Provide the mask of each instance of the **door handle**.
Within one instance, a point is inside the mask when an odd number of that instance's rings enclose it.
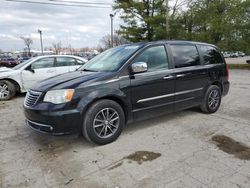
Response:
[[[166,75],[168,76],[164,76],[163,79],[166,80],[173,79],[175,77],[172,75]]]
[[[53,70],[48,70],[47,73],[53,73],[55,71]]]
[[[181,78],[185,76],[185,74],[177,74],[176,76],[177,78]]]

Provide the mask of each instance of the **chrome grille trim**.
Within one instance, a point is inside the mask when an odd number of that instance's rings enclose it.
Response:
[[[42,93],[37,91],[29,90],[26,95],[24,102],[24,106],[29,107],[34,106],[36,104],[40,97]]]

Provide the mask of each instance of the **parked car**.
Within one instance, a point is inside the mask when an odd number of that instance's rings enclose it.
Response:
[[[222,53],[224,57],[224,58],[228,58],[231,57],[231,53],[229,52],[222,52]]]
[[[24,110],[28,126],[37,131],[57,135],[83,133],[86,139],[96,144],[106,144],[116,140],[121,133],[124,125],[130,122],[144,119],[197,106],[205,113],[213,113],[217,111],[220,105],[222,96],[227,95],[229,88],[228,73],[228,68],[222,55],[219,51],[216,46],[210,44],[184,41],[156,41],[158,42],[139,43],[120,46],[108,50],[95,57],[76,71],[60,75],[42,82],[33,86],[27,93],[24,103]]]
[[[4,58],[0,60],[0,68],[1,66],[4,67],[14,67],[20,63],[19,61],[13,58]]]
[[[244,57],[245,55],[246,54],[240,51],[237,51],[239,57]]]
[[[0,100],[8,100],[15,96],[16,92],[21,92],[21,93],[25,92],[34,85],[43,80],[60,74],[69,72],[74,71],[88,61],[84,59],[79,57],[74,56],[58,55],[51,55],[49,56],[41,56],[30,59],[18,65],[11,69],[6,67],[0,68]]]
[[[21,63],[30,59],[32,57],[21,57],[18,59],[20,63]]]
[[[230,52],[230,57],[234,58],[239,57],[239,54],[236,52]]]

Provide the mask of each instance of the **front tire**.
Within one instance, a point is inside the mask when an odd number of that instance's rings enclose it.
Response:
[[[90,142],[100,145],[102,145],[110,143],[116,140],[120,135],[122,131],[125,124],[125,117],[124,112],[120,105],[112,100],[108,100],[104,99],[106,100],[100,100],[92,104],[90,108],[87,111],[84,117],[83,127],[82,131],[85,138]]]
[[[0,83],[0,101],[5,101],[10,99],[15,96],[16,92],[16,88],[14,84],[11,82],[7,80],[1,80]]]
[[[218,86],[214,85],[211,85],[207,90],[204,97],[203,101],[200,107],[203,112],[206,113],[214,113],[219,109],[221,102],[221,90]]]

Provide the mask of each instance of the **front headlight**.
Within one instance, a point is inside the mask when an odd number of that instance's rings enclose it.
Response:
[[[45,102],[50,102],[56,104],[60,104],[64,103],[69,102],[72,100],[74,92],[74,89],[64,89],[62,90],[52,90],[47,92],[43,100]]]

